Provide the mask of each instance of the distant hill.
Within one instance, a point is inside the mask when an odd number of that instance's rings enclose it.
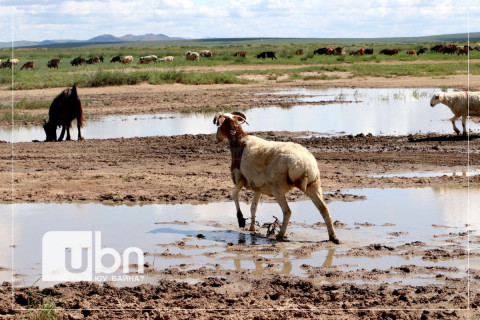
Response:
[[[15,48],[36,48],[40,47],[51,48],[68,48],[92,46],[153,46],[190,45],[196,43],[200,43],[204,46],[233,45],[261,45],[285,43],[300,44],[338,44],[342,45],[379,44],[437,43],[452,42],[466,42],[469,37],[471,44],[480,43],[480,32],[474,32],[469,34],[465,33],[437,35],[416,37],[367,38],[263,38],[259,37],[253,38],[219,38],[197,39],[187,39],[176,37],[170,37],[163,34],[150,34],[138,35],[128,34],[120,37],[116,37],[110,34],[105,34],[97,36],[87,40],[44,40],[40,42],[26,41],[15,41],[13,44]],[[0,42],[0,48],[11,48],[12,43],[8,42]]]
[[[162,34],[153,34],[149,33],[151,34],[139,35],[128,34],[121,37],[116,37],[110,34],[105,34],[97,36],[87,40],[46,40],[35,42],[37,41],[14,41],[13,44],[15,48],[23,47],[74,47],[83,46],[91,44],[129,42],[157,41],[183,39],[178,37],[170,37],[166,35]],[[12,44],[11,42],[0,42],[0,48],[11,48]]]

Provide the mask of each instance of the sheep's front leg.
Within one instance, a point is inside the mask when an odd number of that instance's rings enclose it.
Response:
[[[466,116],[462,116],[462,121],[463,131],[463,135],[465,136],[467,135],[466,126],[466,122],[467,116],[465,115]]]
[[[286,198],[284,194],[276,194],[275,197],[282,210],[283,214],[283,219],[281,228],[277,236],[275,237],[279,240],[284,240],[287,227],[288,224],[291,216],[291,211],[286,200]]]
[[[237,183],[235,186],[234,192],[233,193],[233,197],[237,212],[237,217],[238,223],[240,228],[244,228],[246,219],[244,218],[240,208],[238,197],[239,197],[239,193],[243,186],[243,183]]]
[[[249,231],[251,232],[255,232],[256,231],[255,227],[256,219],[255,219],[257,207],[259,201],[261,197],[261,195],[259,192],[255,192],[253,200],[251,206],[251,223]]]
[[[457,116],[455,116],[451,118],[451,123],[452,121],[453,128],[456,133],[457,134],[461,133],[460,132],[458,128],[456,126],[455,122],[459,117]]]

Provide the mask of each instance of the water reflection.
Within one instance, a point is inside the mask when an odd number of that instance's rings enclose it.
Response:
[[[375,135],[403,135],[420,132],[452,133],[451,124],[447,119],[453,117],[450,109],[443,104],[431,109],[429,101],[434,92],[440,90],[435,88],[421,89],[354,89],[344,88],[310,89],[301,88],[277,92],[295,97],[301,102],[311,102],[307,105],[294,105],[290,108],[271,107],[267,108],[256,108],[245,112],[250,124],[245,130],[250,131],[310,131],[322,135],[366,134],[371,133]],[[99,139],[181,135],[182,134],[207,134],[214,133],[216,129],[212,124],[213,114],[163,114],[157,115],[108,116],[97,120],[89,120],[83,132],[86,139]],[[0,127],[0,140],[17,142],[37,140],[44,141],[45,135],[41,126],[31,126],[27,127]],[[475,131],[480,130],[480,124],[469,122],[470,128]],[[322,105],[320,101],[337,101],[336,103]]]
[[[101,245],[121,252],[130,247],[138,247],[144,252],[150,252],[145,258],[157,271],[189,264],[194,268],[217,266],[231,270],[249,269],[256,273],[280,273],[307,276],[301,265],[322,266],[353,264],[358,268],[388,268],[393,265],[412,264],[404,257],[387,256],[377,259],[361,257],[335,257],[336,252],[358,246],[367,246],[373,243],[396,246],[415,241],[421,241],[432,245],[439,241],[434,235],[475,230],[473,234],[479,234],[480,218],[475,211],[480,205],[480,187],[468,188],[437,187],[433,188],[377,189],[347,190],[345,192],[367,196],[367,200],[354,202],[331,202],[329,206],[333,219],[346,224],[348,228],[337,228],[337,234],[343,245],[334,248],[323,242],[328,236],[325,228],[314,226],[321,218],[311,201],[291,202],[292,218],[287,234],[289,241],[280,243],[263,235],[253,234],[237,229],[234,202],[199,205],[178,205],[108,206],[100,204],[28,204],[0,205],[0,275],[0,281],[12,281],[12,245],[15,245],[13,273],[26,275],[22,278],[23,285],[31,285],[41,276],[42,238],[48,231],[101,231],[102,241]],[[278,216],[279,210],[277,203],[260,203],[257,214],[259,223],[271,222],[274,215]],[[456,265],[459,261],[422,261],[423,265]],[[309,254],[305,255],[295,253],[301,246],[310,248]],[[357,228],[358,224],[366,222],[374,226]],[[174,256],[161,255],[168,249]],[[242,209],[248,212],[248,204],[242,203]],[[393,232],[402,233],[397,237],[389,236]],[[53,284],[38,282],[41,287]],[[183,242],[186,247],[177,244]]]

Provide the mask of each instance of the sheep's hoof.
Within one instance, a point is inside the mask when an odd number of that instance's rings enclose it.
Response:
[[[285,241],[286,239],[285,235],[280,235],[279,233],[276,237],[277,240],[280,241]]]
[[[334,237],[329,239],[329,240],[335,244],[340,244],[340,240],[339,242],[338,238]]]
[[[237,217],[238,223],[240,228],[245,228],[246,223],[246,219],[244,218],[243,217],[241,213],[239,215],[237,212]]]

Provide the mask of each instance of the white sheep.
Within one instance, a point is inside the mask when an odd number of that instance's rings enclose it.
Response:
[[[326,224],[329,236],[329,240],[337,244],[339,243],[334,230],[328,207],[323,200],[319,169],[315,158],[307,149],[296,143],[267,141],[255,136],[248,135],[243,131],[241,124],[246,122],[246,116],[238,111],[231,114],[217,113],[213,121],[218,127],[216,137],[219,142],[228,139],[232,156],[231,169],[231,176],[235,186],[233,197],[236,206],[238,223],[241,228],[245,227],[245,220],[240,209],[238,197],[240,190],[244,187],[254,191],[254,196],[251,206],[251,220],[250,231],[255,232],[255,216],[258,203],[262,194],[274,196],[283,211],[283,222],[277,238],[281,240],[285,238],[286,229],[291,215],[291,211],[286,200],[285,194],[294,187],[301,189],[313,202],[321,214]]]
[[[462,117],[463,135],[467,135],[466,126],[466,122],[467,116],[480,116],[480,92],[454,92],[452,93],[438,92],[434,94],[430,102],[431,108],[440,103],[441,103],[449,107],[455,116],[451,118],[454,131],[458,134],[460,133],[459,129],[456,127],[455,122],[459,117]]]
[[[200,53],[196,52],[187,51],[186,54],[186,60],[199,60],[199,54]]]
[[[172,62],[174,61],[174,57],[172,56],[166,56],[162,58],[158,61],[163,62]]]

